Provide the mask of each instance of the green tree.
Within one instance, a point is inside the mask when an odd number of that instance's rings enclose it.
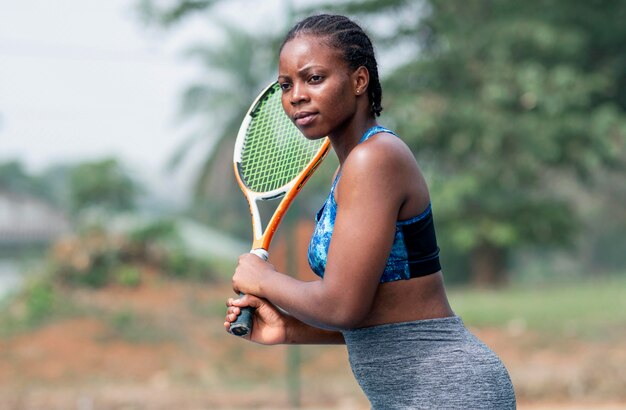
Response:
[[[429,173],[441,236],[457,250],[468,254],[473,281],[480,284],[491,284],[505,281],[507,255],[522,245],[563,245],[573,242],[580,220],[575,203],[557,187],[564,180],[592,183],[600,168],[623,168],[626,136],[626,80],[623,74],[626,64],[626,54],[621,46],[626,35],[623,19],[626,15],[626,3],[617,1],[508,1],[488,2],[477,0],[458,2],[435,0],[422,3],[422,18],[415,24],[405,17],[382,41],[415,45],[398,67],[386,77],[385,88],[390,115],[383,120],[392,124],[408,142]],[[369,18],[373,15],[408,15],[415,2],[397,1],[347,2],[340,7],[343,11]]]
[[[237,27],[222,24],[221,27],[228,40],[222,44],[208,44],[194,47],[188,54],[200,61],[206,74],[201,82],[190,85],[184,93],[181,106],[181,113],[186,120],[197,120],[198,128],[193,136],[181,144],[172,159],[170,166],[176,167],[198,143],[209,140],[211,147],[204,155],[194,183],[194,215],[214,226],[241,234],[249,229],[246,222],[241,217],[246,211],[246,206],[234,181],[232,167],[232,155],[235,139],[241,122],[255,96],[275,77],[275,58],[274,47],[267,47],[267,43],[272,43],[273,39],[263,35],[256,36]]]
[[[427,174],[436,208],[438,229],[445,253],[465,257],[474,283],[493,284],[505,282],[509,256],[522,246],[563,246],[575,242],[583,217],[575,194],[561,186],[569,184],[589,187],[609,170],[623,175],[626,132],[626,54],[623,50],[623,40],[626,36],[626,3],[614,0],[575,1],[551,0],[485,2],[480,0],[450,1],[367,0],[359,1],[330,2],[298,13],[309,14],[324,10],[334,10],[358,18],[376,39],[381,60],[388,69],[383,75],[386,109],[381,121],[397,130],[413,149]],[[217,1],[179,2],[161,15],[166,22],[178,21],[200,9],[207,13]],[[266,41],[256,47],[269,47]]]
[[[136,199],[140,191],[139,185],[129,177],[127,173],[116,159],[105,159],[97,161],[83,163],[74,167],[69,174],[69,193],[71,206],[74,212],[78,212],[88,209],[96,209],[111,212],[130,210],[134,208]]]
[[[210,10],[213,5],[220,2],[220,0],[180,0],[169,6],[161,6],[157,0],[138,0],[137,7],[140,16],[147,24],[157,23],[164,26],[170,26],[178,23],[186,17],[195,13]]]
[[[27,194],[39,197],[39,198],[48,199],[50,198],[50,191],[41,179],[28,173],[25,169],[22,163],[16,160],[12,160],[0,164],[0,190],[4,190],[10,192]]]

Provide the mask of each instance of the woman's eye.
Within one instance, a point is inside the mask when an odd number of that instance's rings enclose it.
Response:
[[[320,75],[312,75],[309,80],[309,81],[313,83],[317,83],[321,81],[322,81],[323,77]]]
[[[279,85],[281,89],[281,90],[285,91],[289,89],[291,85],[292,84],[286,83],[280,83]]]

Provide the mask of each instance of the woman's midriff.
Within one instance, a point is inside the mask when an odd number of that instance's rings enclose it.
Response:
[[[357,327],[365,327],[390,323],[394,323],[437,318],[449,317],[454,315],[446,296],[441,272],[408,280],[402,280],[379,284],[371,310],[366,319]]]

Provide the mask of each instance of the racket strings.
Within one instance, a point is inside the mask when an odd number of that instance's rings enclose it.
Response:
[[[268,192],[280,188],[295,178],[310,162],[314,158],[322,144],[323,140],[309,140],[304,137],[283,111],[279,92],[273,92],[259,103],[248,128],[242,149],[240,170],[243,181],[248,188],[256,192]]]

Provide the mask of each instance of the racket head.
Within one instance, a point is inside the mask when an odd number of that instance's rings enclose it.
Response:
[[[306,138],[294,124],[284,111],[282,104],[282,92],[278,83],[274,82],[264,89],[252,104],[241,125],[236,140],[233,159],[236,178],[241,189],[249,202],[252,219],[254,238],[253,249],[258,248],[267,249],[272,235],[284,213],[295,196],[329,151],[330,145],[328,138],[323,138],[312,140]],[[281,198],[286,195],[263,231],[256,201]]]
[[[241,187],[246,191],[255,193],[259,199],[272,199],[284,195],[298,175],[317,159],[318,153],[323,146],[328,144],[327,138],[312,140],[307,139],[297,128],[283,110],[281,98],[282,92],[278,83],[274,82],[262,91],[250,108],[239,130],[234,152],[235,171]]]

